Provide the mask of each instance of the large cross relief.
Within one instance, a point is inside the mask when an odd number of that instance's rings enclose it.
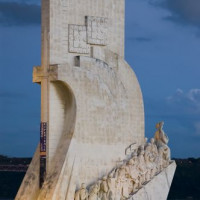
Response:
[[[74,25],[70,24],[69,27],[69,52],[72,53],[89,54],[90,52],[90,45],[99,45],[103,46],[107,45],[108,39],[108,26],[109,22],[108,18],[99,17],[87,16],[86,19],[86,25]]]

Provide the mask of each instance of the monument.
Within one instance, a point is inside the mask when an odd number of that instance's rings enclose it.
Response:
[[[40,143],[35,154],[15,199],[21,200],[111,200],[132,199],[144,200],[148,199],[161,200],[167,199],[168,194],[176,166],[174,162],[170,160],[170,150],[167,145],[168,139],[162,128],[163,122],[156,124],[157,130],[153,139],[148,142],[144,133],[144,111],[142,93],[136,76],[131,68],[124,60],[124,22],[125,0],[42,0],[42,56],[41,65],[33,68],[33,82],[41,85],[41,116]]]

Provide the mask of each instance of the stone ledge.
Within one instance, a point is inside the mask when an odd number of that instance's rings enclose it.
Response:
[[[58,76],[58,65],[50,65],[49,69],[47,73],[48,74],[45,74],[42,67],[40,66],[35,66],[33,69],[33,82],[36,83],[41,83],[41,82],[44,77],[48,77],[50,81],[54,81],[57,80]]]
[[[157,175],[149,182],[145,185],[136,193],[131,197],[130,196],[129,200],[167,200],[167,198],[170,188],[173,178],[176,169],[176,165],[175,161],[172,161],[172,163],[160,173]]]

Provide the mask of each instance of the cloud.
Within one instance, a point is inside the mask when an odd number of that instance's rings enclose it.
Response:
[[[189,91],[185,93],[183,90],[179,89],[178,88],[176,92],[174,95],[170,96],[166,99],[167,101],[168,106],[172,107],[175,111],[179,110],[180,113],[191,114],[200,114],[200,89],[192,89]]]
[[[182,91],[184,90],[178,89],[177,89],[176,93],[173,95],[167,98],[167,104],[168,108],[171,112],[172,113],[176,113],[177,117],[181,123],[182,126],[187,126],[188,128],[188,132],[190,131],[189,135],[190,134],[191,134],[195,137],[196,136],[200,136],[200,89],[192,89],[187,92]]]
[[[14,2],[0,2],[0,24],[6,26],[18,26],[35,25],[40,24],[41,13],[41,9],[39,5],[33,4],[22,3]]]
[[[185,92],[181,89],[177,89],[174,94],[171,95],[165,99],[146,99],[145,107],[146,119],[146,131],[148,137],[152,137],[152,133],[155,129],[154,127],[156,122],[161,121],[165,121],[165,125],[164,129],[169,136],[170,140],[170,146],[172,149],[173,156],[178,157],[200,157],[200,89],[191,89]]]
[[[180,24],[187,25],[192,25],[196,26],[200,28],[200,1],[198,0],[149,0],[150,4],[162,6],[164,8],[169,10],[171,14],[167,17],[164,19],[169,20]]]

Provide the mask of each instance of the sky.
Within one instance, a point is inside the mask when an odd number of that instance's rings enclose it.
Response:
[[[200,48],[200,0],[126,0],[126,21],[125,56],[128,63],[132,66],[139,80],[143,94],[145,109],[146,135],[149,139],[154,136],[155,128],[155,124],[160,121],[165,121],[164,130],[170,139],[169,146],[171,147],[172,157],[180,158],[195,157],[200,157]],[[32,70],[33,66],[40,65],[41,60],[40,41],[40,0],[0,0],[0,58],[1,62],[0,67],[0,154],[19,157],[24,157],[32,156],[35,150],[39,140],[40,108],[40,86],[32,83]]]

